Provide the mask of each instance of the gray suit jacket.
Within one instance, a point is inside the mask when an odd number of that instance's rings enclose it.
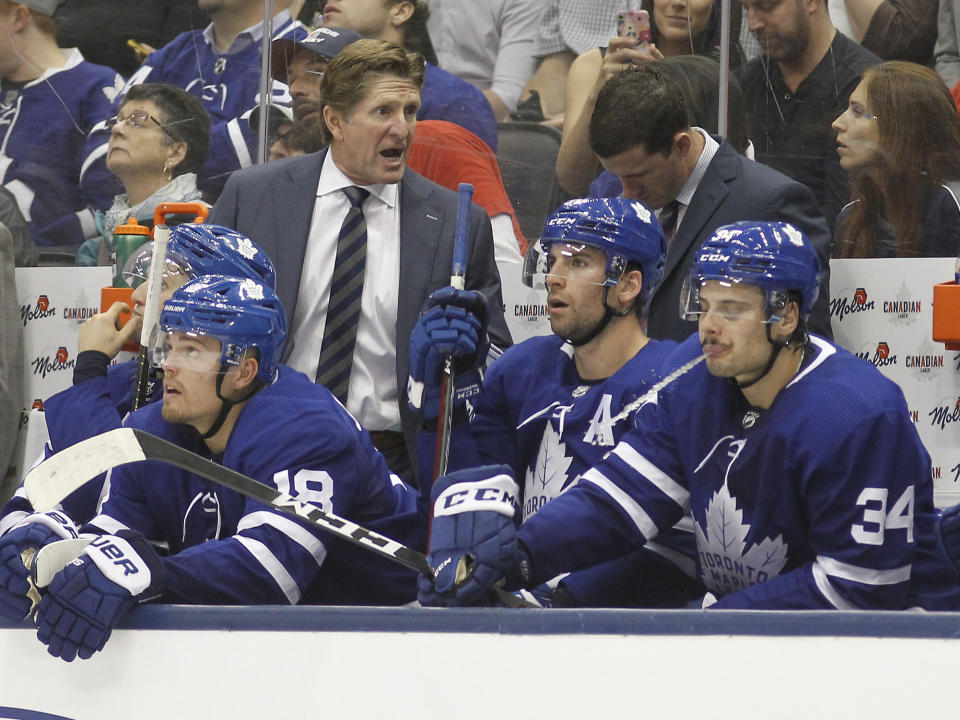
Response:
[[[289,326],[294,316],[317,187],[326,150],[313,154],[252,167],[233,173],[207,220],[244,232],[266,251],[276,266],[278,294],[284,306]],[[397,380],[400,391],[400,411],[403,428],[411,458],[415,458],[415,437],[418,420],[407,408],[406,387],[409,370],[409,341],[423,301],[435,290],[449,285],[458,195],[407,169],[400,184],[399,198],[401,219],[399,304],[396,328],[397,344]],[[474,203],[470,215],[471,250],[466,273],[466,288],[481,292],[487,299],[490,316],[489,331],[491,342],[504,349],[512,343],[504,318],[499,276],[494,259],[492,233],[488,215]]]
[[[14,241],[6,226],[0,223],[0,505],[10,497],[18,484],[19,476],[13,476],[5,487],[3,481],[14,454],[20,422],[20,415],[24,400],[24,383],[23,326],[19,312],[19,298],[16,290],[14,271]]]
[[[716,138],[721,144],[701,181],[668,249],[664,278],[651,300],[648,333],[652,338],[682,340],[697,330],[697,323],[680,320],[679,313],[681,288],[690,271],[696,252],[707,238],[720,226],[738,221],[755,220],[791,222],[804,232],[818,252],[822,271],[820,293],[809,319],[809,327],[818,334],[832,337],[829,319],[829,261],[832,239],[826,221],[812,192],[804,185],[771,168],[743,157],[727,141]]]

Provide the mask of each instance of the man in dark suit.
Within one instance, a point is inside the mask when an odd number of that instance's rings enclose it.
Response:
[[[715,138],[699,128],[690,127],[683,95],[676,83],[658,70],[636,66],[611,78],[600,91],[590,123],[590,145],[605,168],[620,177],[625,197],[638,200],[658,212],[669,243],[664,278],[651,300],[647,334],[652,338],[681,340],[696,330],[696,323],[679,319],[680,293],[696,252],[716,228],[740,220],[778,220],[792,223],[804,232],[818,252],[824,271],[818,300],[808,321],[812,331],[831,337],[829,325],[829,281],[830,231],[811,190],[774,170],[739,155],[723,138]]]
[[[242,170],[231,177],[209,219],[249,234],[268,253],[276,266],[278,294],[287,311],[291,333],[284,361],[327,385],[369,431],[393,471],[415,482],[411,466],[418,420],[407,408],[406,389],[410,336],[422,305],[430,293],[449,284],[458,196],[405,168],[414,132],[424,70],[422,58],[381,40],[359,40],[341,51],[329,64],[321,85],[322,127],[329,150]],[[465,286],[483,294],[489,304],[489,336],[494,346],[504,348],[511,342],[503,316],[499,276],[494,261],[491,225],[483,209],[473,204],[469,218],[470,250]],[[340,303],[341,255],[359,233],[351,223],[358,205],[363,224],[365,267],[349,292],[356,294],[348,302]],[[341,395],[326,372],[329,348],[354,332],[353,351],[338,363],[349,375]],[[332,328],[338,328],[359,304],[359,320],[335,339],[324,336]]]

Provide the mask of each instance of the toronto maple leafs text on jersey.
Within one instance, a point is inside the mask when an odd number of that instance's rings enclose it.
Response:
[[[544,508],[520,529],[520,537],[530,550],[537,580],[589,563],[656,535],[659,529],[670,526],[689,509],[696,524],[698,566],[703,583],[719,597],[716,608],[903,608],[915,603],[943,607],[956,600],[956,584],[951,580],[930,581],[936,564],[930,518],[934,515],[929,459],[910,420],[901,391],[872,367],[822,338],[811,337],[811,357],[766,411],[751,407],[732,381],[711,376],[702,364],[661,392],[657,404],[641,409],[637,428],[627,433],[605,460],[585,473],[576,487]],[[681,346],[669,363],[677,367],[702,351],[695,335]],[[919,588],[940,586],[939,599],[927,604]]]
[[[415,598],[415,573],[328,535],[310,523],[294,520],[257,502],[186,471],[156,461],[115,467],[106,480],[98,514],[83,530],[110,533],[129,527],[142,533],[163,551],[167,582],[164,600],[189,603],[403,603]],[[414,492],[390,474],[368,436],[326,389],[282,365],[279,380],[255,394],[240,413],[224,454],[216,461],[292,496],[420,549],[425,546],[425,531],[416,512]],[[189,426],[166,423],[161,416],[161,403],[153,403],[131,414],[125,424],[151,432],[190,450],[209,456],[198,434]]]

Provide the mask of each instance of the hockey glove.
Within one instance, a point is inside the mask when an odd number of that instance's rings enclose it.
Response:
[[[461,291],[448,287],[432,293],[424,305],[424,309],[411,335],[410,350],[410,375],[408,383],[408,396],[411,409],[421,412],[425,420],[437,419],[439,409],[441,380],[447,357],[453,358],[453,369],[456,379],[455,405],[462,405],[466,399],[478,393],[481,377],[480,372],[488,352],[487,327],[488,316],[485,297],[473,291]]]
[[[954,572],[960,574],[960,505],[956,505],[941,512],[936,522],[936,531],[937,541],[942,554]]]
[[[518,549],[515,516],[518,487],[508,466],[498,465],[458,471],[437,479],[431,494],[434,505],[434,513],[428,562],[434,568],[435,578],[419,577],[419,600],[422,605],[454,606],[483,604],[492,588],[510,572],[518,559]]]
[[[38,638],[47,645],[50,655],[71,661],[76,657],[87,659],[104,647],[113,629],[126,612],[137,603],[156,597],[162,591],[164,575],[162,562],[142,535],[122,530],[118,536],[105,535],[96,537],[80,556],[56,575],[40,603],[37,616]]]
[[[31,612],[39,601],[38,591],[31,581],[28,567],[37,550],[57,540],[77,538],[78,534],[74,524],[62,513],[51,511],[46,513],[33,513],[12,528],[0,538],[0,616],[13,623],[19,623]]]

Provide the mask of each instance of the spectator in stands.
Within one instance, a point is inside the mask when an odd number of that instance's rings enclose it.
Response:
[[[710,57],[691,55],[683,55],[651,61],[648,65],[673,79],[682,91],[688,114],[688,121],[691,127],[698,127],[714,134],[719,134],[719,63]],[[753,160],[753,149],[748,137],[745,102],[740,86],[735,77],[730,76],[728,87],[728,125],[726,138],[733,148]],[[590,197],[609,197],[621,194],[622,187],[616,175],[605,170],[590,184]]]
[[[718,55],[720,35],[720,0],[657,0],[649,5],[653,43],[649,48],[634,48],[631,38],[611,37],[604,51],[593,49],[580,56],[573,64],[568,77],[562,141],[557,161],[557,175],[561,185],[569,195],[579,196],[587,193],[589,184],[596,176],[598,168],[597,158],[589,151],[588,136],[589,122],[599,90],[613,74],[635,65],[666,57],[691,54]],[[735,35],[730,33],[731,64],[736,66],[743,60]],[[739,25],[731,23],[733,29]]]
[[[146,83],[130,87],[115,117],[108,122],[111,131],[106,160],[108,169],[120,179],[125,191],[115,197],[112,205],[105,213],[98,212],[96,218],[100,235],[85,242],[78,253],[77,265],[104,265],[110,262],[114,228],[132,217],[145,225],[152,225],[155,208],[163,202],[188,202],[200,200],[196,174],[207,157],[210,135],[210,119],[202,103],[188,92],[167,83]]]
[[[935,62],[937,71],[946,84],[952,91],[960,81],[960,0],[940,0],[937,21],[937,41],[935,47]]]
[[[726,141],[689,126],[685,98],[677,83],[650,63],[616,74],[600,91],[590,124],[590,146],[605,167],[620,178],[625,198],[638,200],[649,208],[657,211],[669,244],[664,279],[652,296],[647,334],[656,339],[685,339],[695,325],[678,317],[681,287],[698,249],[718,226],[747,219],[778,220],[796,224],[812,242],[826,268],[830,250],[830,234],[810,190],[774,170],[743,157]],[[828,272],[821,279],[823,289],[810,317],[810,325],[817,333],[830,332],[828,312]]]
[[[261,59],[260,46],[263,30],[264,0],[199,0],[199,7],[211,17],[212,23],[204,29],[185,32],[149,56],[129,81],[128,87],[145,82],[166,82],[185,89],[201,100],[212,121],[210,153],[199,173],[199,188],[214,200],[232,170],[251,165],[256,154],[256,137],[248,119],[258,103]],[[274,2],[274,7],[283,7],[273,16],[272,31],[274,40],[282,38],[302,39],[307,33],[302,26],[291,18],[285,2]],[[290,97],[285,86],[274,83],[270,102],[289,105]]]
[[[448,71],[437,66],[437,59],[427,27],[430,11],[426,0],[330,0],[324,8],[323,25],[333,28],[348,28],[367,38],[374,38],[396,43],[411,52],[419,52],[427,61],[420,109],[417,115],[418,120],[445,120],[460,125],[479,137],[495,151],[497,147],[496,119],[488,101],[480,90]]]
[[[482,90],[490,103],[498,121],[505,121],[515,109],[523,88],[535,69],[533,50],[541,8],[541,0],[489,0],[483,3],[472,0],[430,0],[431,14],[428,25],[442,67]]]
[[[773,4],[759,0],[741,0],[752,30],[763,49],[763,54],[740,67],[736,72],[746,99],[751,138],[756,152],[756,159],[807,185],[813,192],[831,227],[849,196],[848,180],[840,165],[830,123],[847,105],[849,96],[866,68],[879,62],[878,57],[837,31],[833,26],[824,0],[785,0]]]
[[[210,19],[199,10],[197,0],[141,0],[137,2],[118,2],[114,0],[76,0],[62,5],[53,13],[58,27],[57,38],[62,47],[77,47],[90,61],[110,67],[127,78],[135,71],[145,57],[139,54],[128,42],[133,40],[152,49],[163,46],[182,32],[206,26]]]
[[[887,60],[903,60],[926,64],[931,62],[937,37],[937,0],[843,0],[853,39],[881,58]]]
[[[852,202],[842,210],[837,225],[834,257],[956,257],[960,251],[960,120],[949,91],[933,69],[911,63],[894,61],[868,68],[850,98],[848,107],[835,121],[840,161],[853,180]]]
[[[272,161],[316,152],[322,149],[326,146],[321,133],[314,127],[299,123],[290,123],[277,137],[269,148],[268,161]]]
[[[15,489],[18,476],[11,476],[9,484],[4,481],[12,464],[20,422],[20,415],[24,400],[23,379],[24,361],[22,331],[23,327],[19,312],[19,299],[16,289],[14,273],[14,244],[11,233],[0,223],[0,504],[6,501]]]
[[[98,141],[87,137],[92,127],[112,114],[112,104],[124,81],[111,69],[86,62],[78,50],[61,50],[56,44],[56,30],[51,16],[59,0],[27,0],[21,3],[0,0],[0,183],[15,196],[24,218],[29,220],[34,241],[40,248],[60,247],[75,252],[80,243],[96,234],[92,208],[107,207],[118,186],[104,165],[105,139]]]
[[[321,85],[326,151],[251,168],[233,175],[208,219],[248,234],[274,259],[278,274],[277,289],[289,315],[292,343],[287,362],[331,389],[364,427],[368,428],[392,471],[415,480],[412,462],[418,419],[407,409],[408,352],[410,335],[426,297],[449,282],[457,208],[457,195],[405,168],[414,132],[424,70],[422,57],[383,40],[363,39],[345,48],[329,63]],[[483,210],[474,204],[469,217],[471,255],[467,264],[466,287],[483,293],[489,303],[491,341],[500,348],[509,345],[489,220]],[[354,277],[356,296],[340,280],[352,277],[349,268],[335,274],[337,247],[358,253],[363,249],[362,282]],[[363,217],[365,244],[357,224]],[[327,312],[331,302],[344,310]]]
[[[487,211],[492,227],[496,262],[521,261],[527,245],[502,179],[497,159],[493,152],[480,138],[456,124],[438,120],[422,120],[418,122],[408,162],[410,168],[438,184],[455,191],[461,182],[471,183],[475,189],[473,200]]]

